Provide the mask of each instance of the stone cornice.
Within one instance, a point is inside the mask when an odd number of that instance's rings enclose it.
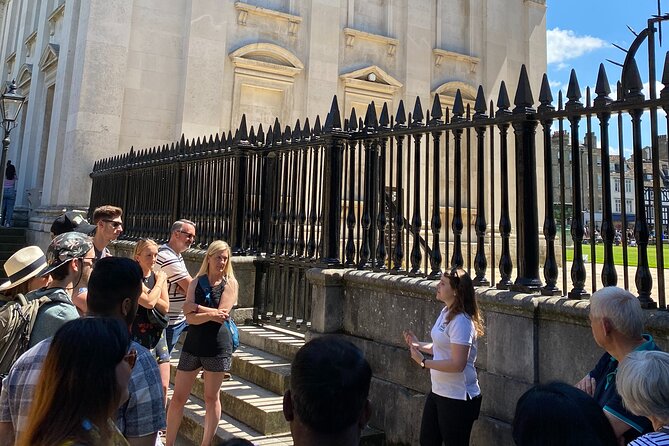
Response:
[[[29,57],[32,55],[34,46],[36,41],[37,33],[37,31],[34,31],[25,39],[24,44],[27,50],[27,52],[26,56]]]
[[[358,30],[348,27],[343,29],[346,39],[346,46],[352,47],[356,39],[361,39],[377,43],[386,46],[387,55],[392,57],[395,53],[396,49],[399,44],[399,40],[394,38],[389,37]]]
[[[235,2],[235,7],[238,12],[238,24],[244,26],[246,25],[248,16],[250,14],[268,18],[273,20],[286,21],[289,23],[289,29],[288,33],[291,35],[295,35],[303,19],[299,16],[290,14],[267,8],[252,5],[239,1]]]
[[[475,73],[476,68],[480,61],[480,58],[460,53],[442,49],[436,48],[432,50],[435,57],[435,66],[440,66],[444,60],[452,60],[460,62],[468,63],[470,66],[470,71]]]
[[[62,3],[58,6],[57,6],[49,16],[47,20],[49,22],[55,21],[59,15],[64,15],[65,3]]]

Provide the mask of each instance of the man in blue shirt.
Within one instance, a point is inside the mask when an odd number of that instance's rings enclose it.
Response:
[[[617,391],[615,378],[619,363],[624,360],[628,353],[637,350],[659,350],[650,335],[642,333],[645,318],[638,299],[626,290],[615,287],[606,287],[592,294],[590,302],[590,320],[593,336],[597,344],[606,351],[593,370],[577,383],[576,387],[591,395],[600,405],[611,424],[618,439],[623,439],[625,444],[642,434],[652,431],[652,425],[647,418],[634,415],[625,408]]]

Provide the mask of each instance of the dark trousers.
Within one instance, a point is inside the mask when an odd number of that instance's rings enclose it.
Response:
[[[420,441],[420,446],[439,446],[443,444],[447,446],[468,446],[473,422],[478,418],[482,399],[480,395],[469,400],[458,400],[440,396],[430,392],[426,400],[421,424]]]

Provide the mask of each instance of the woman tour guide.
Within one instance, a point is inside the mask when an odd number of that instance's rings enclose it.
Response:
[[[478,418],[481,402],[481,393],[474,364],[477,356],[477,339],[483,335],[484,331],[483,323],[476,300],[471,278],[462,268],[456,268],[442,276],[437,288],[436,298],[445,305],[438,317],[431,331],[432,342],[421,342],[411,330],[405,330],[404,335],[405,341],[409,347],[412,360],[421,367],[430,371],[431,381],[431,390],[426,399],[420,430],[420,445],[425,446],[463,446],[468,445],[473,422]],[[432,355],[432,359],[424,357],[424,353]]]

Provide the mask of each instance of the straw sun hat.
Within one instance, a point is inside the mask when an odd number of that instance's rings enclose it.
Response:
[[[39,275],[47,266],[45,254],[38,246],[29,246],[19,250],[10,257],[4,264],[4,269],[9,279],[10,280],[0,285],[0,291],[4,291],[10,288],[14,287]]]

